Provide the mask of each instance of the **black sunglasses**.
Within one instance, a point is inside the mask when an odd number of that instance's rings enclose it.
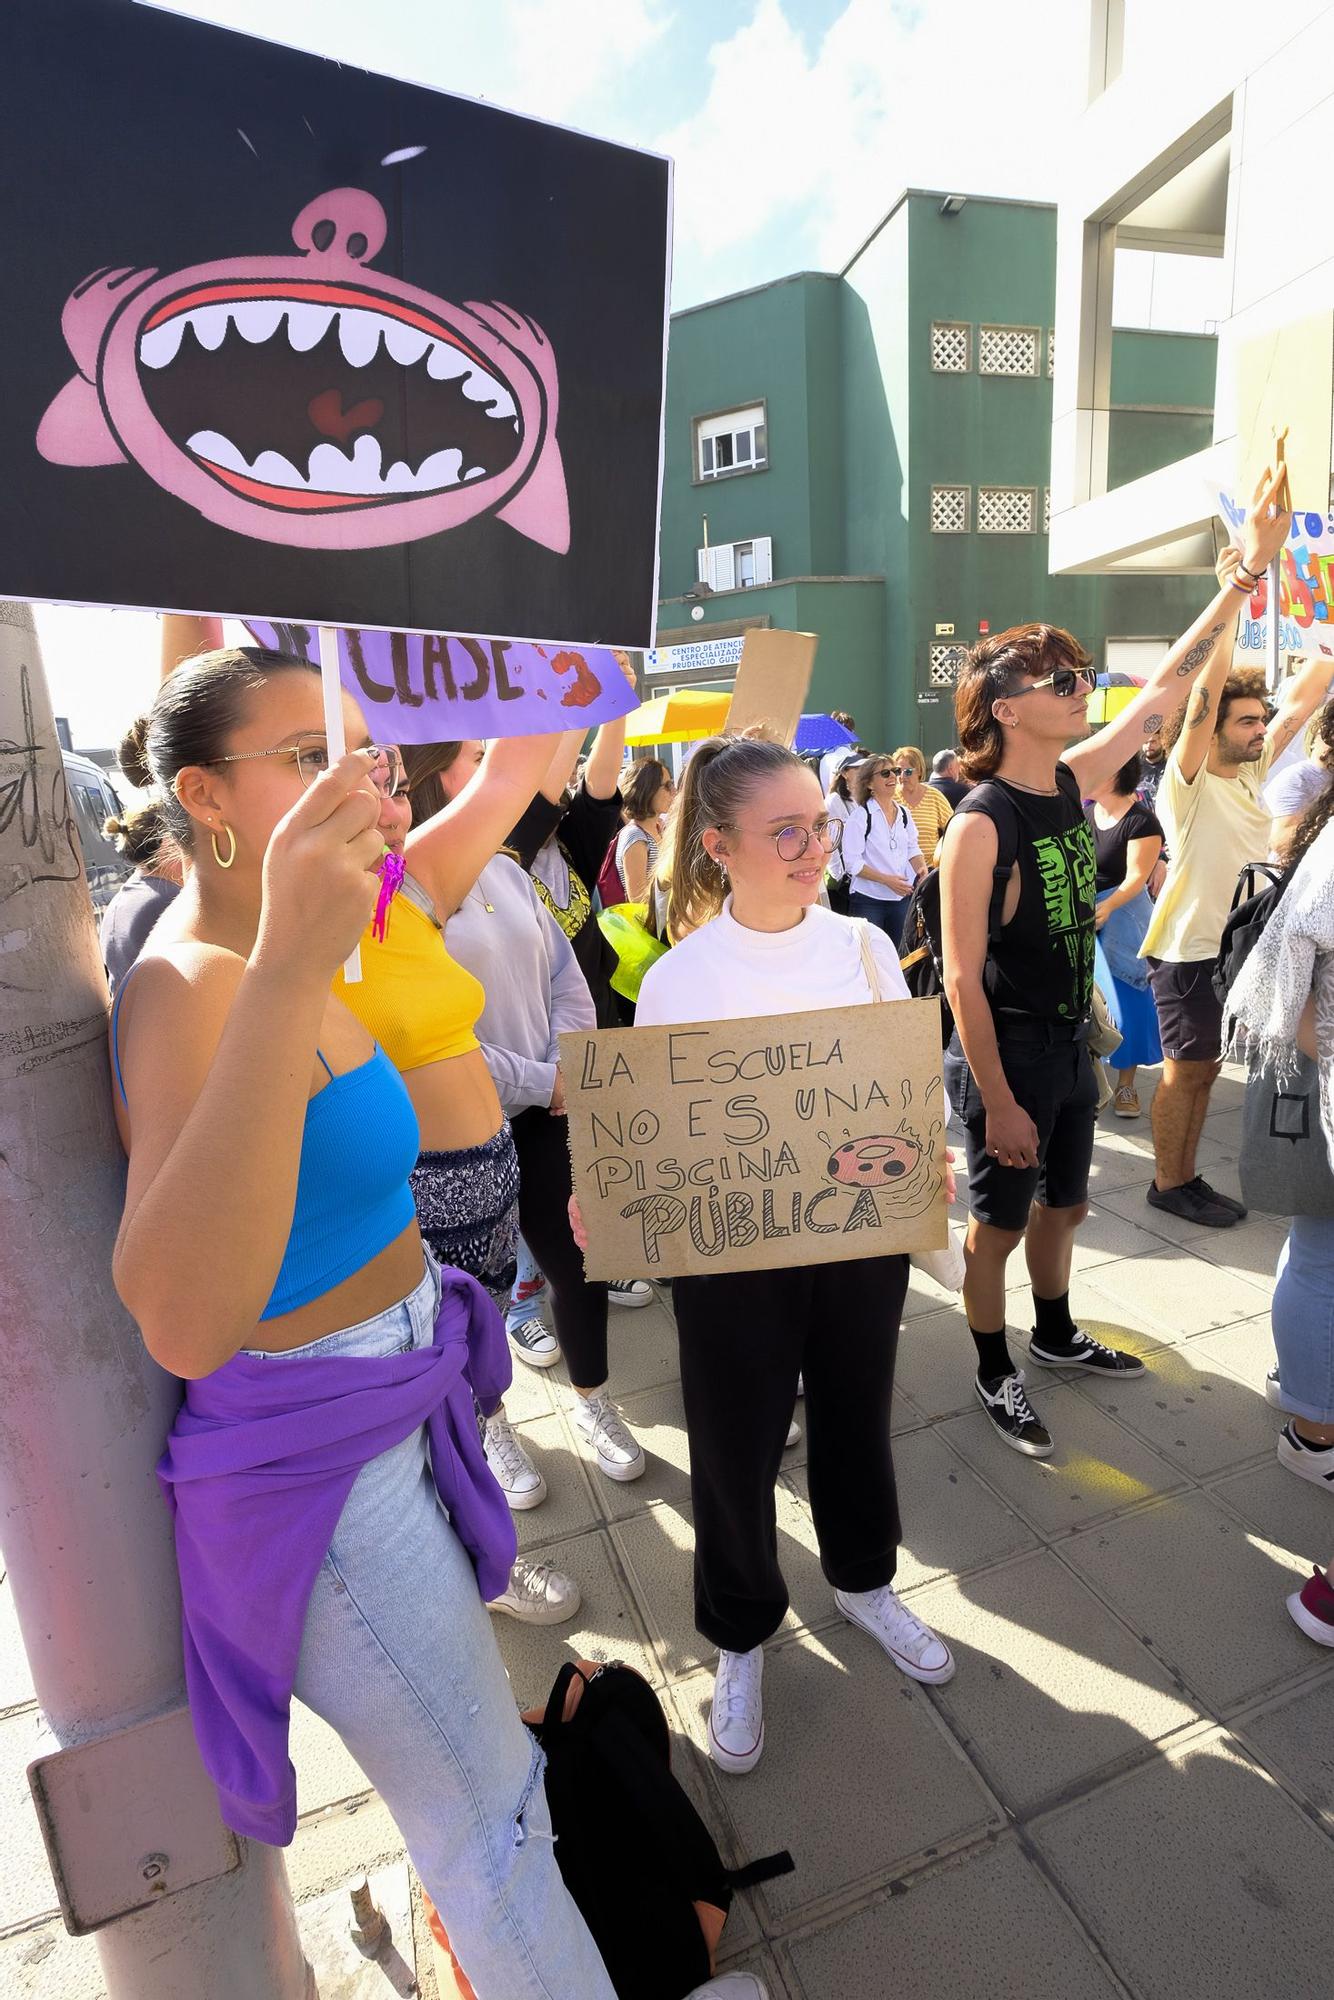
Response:
[[[1068,698],[1079,692],[1088,693],[1093,691],[1097,678],[1095,669],[1061,666],[1045,677],[1018,688],[1004,690],[1000,698],[1015,699],[1048,687],[1060,698]]]

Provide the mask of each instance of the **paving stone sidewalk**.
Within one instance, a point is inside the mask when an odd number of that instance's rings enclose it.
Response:
[[[1080,1320],[1128,1326],[1150,1372],[1138,1382],[1089,1382],[1030,1370],[1030,1389],[1058,1444],[1050,1462],[1025,1461],[1002,1446],[974,1404],[967,1332],[959,1310],[926,1280],[914,1280],[902,1337],[894,1426],[905,1535],[899,1586],[958,1655],[956,1680],[932,1691],[907,1682],[837,1613],[815,1556],[801,1444],[785,1457],[778,1526],[793,1608],[767,1654],[765,1759],[749,1777],[719,1775],[701,1753],[712,1671],[690,1615],[690,1505],[674,1336],[667,1305],[613,1314],[613,1385],[651,1460],[640,1483],[616,1487],[588,1468],[564,1415],[565,1373],[519,1369],[510,1407],[551,1486],[547,1505],[518,1519],[521,1541],[579,1577],[585,1605],[574,1625],[537,1632],[500,1620],[501,1646],[521,1701],[540,1699],[568,1651],[628,1661],[660,1689],[686,1750],[677,1765],[732,1861],[789,1846],[797,1872],[740,1897],[726,1936],[725,1961],[760,1971],[776,2000],[1110,2000],[1252,2000],[1261,1992],[1321,2000],[1334,1989],[1328,1940],[1334,1899],[1334,1660],[1295,1631],[1283,1597],[1334,1550],[1334,1498],[1292,1477],[1274,1459],[1278,1418],[1262,1398],[1272,1350],[1267,1311],[1283,1227],[1258,1217],[1224,1233],[1181,1224],[1148,1208],[1149,1127],[1103,1117],[1091,1218],[1080,1239],[1073,1296]],[[0,1621],[0,1993],[24,2000],[94,2000],[103,1993],[94,1945],[65,1937],[23,1782],[35,1721],[23,1653],[4,1597]],[[402,1853],[395,1829],[354,1763],[316,1718],[300,1712],[293,1736],[304,1814],[289,1864],[302,1905]],[[1217,1089],[1199,1164],[1220,1187],[1236,1194],[1240,1082],[1229,1074]],[[1026,1330],[1027,1291],[1015,1287],[1010,1326]],[[421,1990],[435,1993],[427,1955],[418,1954]]]

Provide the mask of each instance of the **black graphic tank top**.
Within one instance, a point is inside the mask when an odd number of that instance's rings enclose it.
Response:
[[[989,943],[983,986],[994,1012],[1079,1023],[1089,1015],[1094,977],[1096,855],[1092,830],[1085,818],[1077,780],[1066,765],[1058,764],[1056,796],[1034,795],[995,777],[977,786],[960,804],[958,812],[981,811],[997,825],[1004,855],[1006,827],[996,808],[995,793],[1002,792],[1018,823],[1019,900],[1012,918]]]

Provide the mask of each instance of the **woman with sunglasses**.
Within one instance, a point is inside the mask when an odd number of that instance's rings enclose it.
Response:
[[[849,780],[853,803],[843,830],[842,859],[850,885],[849,914],[881,928],[897,949],[901,941],[909,894],[926,868],[915,823],[897,795],[898,770],[886,756],[871,756],[856,767]]]
[[[922,855],[928,868],[935,866],[941,836],[953,813],[953,809],[942,791],[926,784],[926,762],[923,752],[915,746],[902,746],[894,752],[892,760],[897,772],[899,802],[905,807],[915,826]]]
[[[186,1383],[159,1474],[174,1507],[189,1694],[199,1745],[227,1823],[242,1835],[286,1846],[298,1820],[287,1728],[293,1693],[332,1725],[384,1799],[479,1991],[521,2000],[613,1999],[603,1964],[555,1864],[537,1749],[519,1721],[482,1599],[503,1589],[515,1548],[510,1516],[483,1457],[474,1411],[494,1406],[509,1378],[509,1358],[498,1316],[475,1282],[425,1256],[409,1185],[419,1149],[414,1106],[392,1063],[330,987],[375,907],[397,754],[371,746],[362,713],[344,696],[348,754],[329,769],[319,672],[280,654],[250,648],[213,652],[172,672],[154,701],[145,750],[171,837],[190,858],[185,885],[119,990],[110,1028],[117,1120],[130,1165],[112,1275],[155,1360]],[[461,895],[529,792],[550,745],[517,743],[492,783],[457,803],[441,887]]]
[[[763,1751],[762,1647],[782,1621],[789,1600],[777,1556],[774,1489],[799,1385],[804,1372],[810,1499],[823,1567],[843,1616],[866,1631],[904,1673],[921,1682],[942,1683],[955,1671],[949,1649],[900,1602],[893,1589],[900,1524],[888,1427],[898,1329],[908,1278],[907,1258],[894,1256],[775,1270],[676,1278],[673,1289],[690,1456],[697,1628],[721,1649],[709,1724],[709,1753],[725,1771],[748,1772]],[[840,918],[819,904],[825,862],[838,841],[815,776],[789,749],[744,736],[701,743],[688,763],[675,810],[669,925],[680,941],[645,975],[635,1028],[858,1006],[908,995],[894,947],[881,931]]]
[[[1087,699],[1096,679],[1090,657],[1068,631],[1040,623],[1017,626],[978,643],[961,669],[956,694],[961,766],[975,787],[960,805],[942,843],[940,871],[944,984],[956,1027],[944,1064],[951,1098],[967,1133],[970,1211],[963,1299],[978,1360],[976,1395],[1001,1440],[1019,1453],[1046,1458],[1054,1447],[1011,1360],[1006,1337],[1006,1274],[1009,1257],[1023,1241],[1035,1308],[1029,1356],[1037,1365],[1119,1377],[1144,1374],[1142,1361],[1091,1338],[1071,1318],[1069,1288],[1075,1232],[1086,1214],[1098,1089],[1086,1043],[1093,990],[1097,861],[1083,800],[1112,778],[1144,738],[1177,713],[1217,650],[1229,648],[1245,589],[1228,571],[1208,606],[1120,715],[1088,740]],[[1261,480],[1243,529],[1245,565],[1260,574],[1283,543],[1290,518],[1278,508],[1279,480]]]

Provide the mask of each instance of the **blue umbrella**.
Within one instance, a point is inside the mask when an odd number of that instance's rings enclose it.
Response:
[[[801,717],[797,729],[794,748],[801,754],[822,754],[828,751],[853,744],[856,740],[853,733],[826,714],[808,714]]]

